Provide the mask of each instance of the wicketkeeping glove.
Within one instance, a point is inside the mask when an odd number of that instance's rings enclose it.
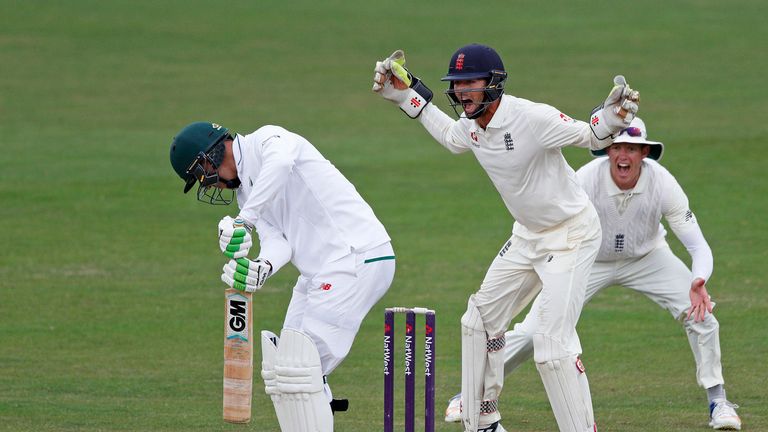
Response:
[[[639,92],[631,89],[622,75],[617,75],[614,79],[614,86],[603,104],[596,107],[592,112],[590,118],[590,126],[595,136],[600,140],[610,137],[614,137],[631,123],[638,111],[640,98]]]
[[[219,242],[221,251],[229,258],[241,258],[247,256],[249,249],[252,245],[252,238],[248,228],[242,219],[236,218],[234,219],[229,216],[226,216],[219,222],[218,229]]]
[[[229,261],[223,268],[223,272],[220,279],[229,286],[240,291],[253,292],[260,289],[272,272],[272,266],[269,261],[260,259],[252,260],[245,258],[237,258]]]
[[[417,118],[433,97],[432,91],[427,87],[420,80],[405,69],[405,58],[403,50],[397,50],[385,60],[376,62],[374,73],[373,91],[380,94],[386,99],[395,103],[411,118]]]

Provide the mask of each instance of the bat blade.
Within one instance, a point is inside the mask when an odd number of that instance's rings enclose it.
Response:
[[[253,363],[252,294],[231,289],[225,289],[225,320],[224,353],[223,396],[223,420],[232,423],[248,423],[251,418],[251,410]]]

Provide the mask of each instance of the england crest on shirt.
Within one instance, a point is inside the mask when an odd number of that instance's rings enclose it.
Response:
[[[504,141],[507,151],[511,151],[514,150],[514,142],[509,132],[506,132],[504,136]]]

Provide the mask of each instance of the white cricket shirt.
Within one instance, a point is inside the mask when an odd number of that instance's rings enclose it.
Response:
[[[599,150],[611,144],[611,139],[597,140],[587,123],[573,119],[551,106],[504,94],[496,112],[485,130],[463,115],[458,121],[452,119],[433,104],[428,104],[419,117],[420,122],[435,139],[453,153],[472,151],[500,194],[507,208],[518,224],[533,232],[540,232],[557,225],[582,211],[588,204],[587,196],[577,183],[574,172],[562,155],[561,148],[567,146],[589,147]]]
[[[684,245],[692,256],[692,270],[694,277],[701,277],[706,281],[711,276],[713,265],[712,253],[689,206],[688,199],[682,188],[671,173],[657,162],[647,158],[643,160],[638,181],[633,189],[624,191],[617,187],[610,174],[610,162],[608,157],[600,157],[586,164],[577,171],[577,178],[592,201],[600,218],[603,235],[602,244],[596,261],[614,261],[630,258],[639,258],[644,256],[655,248],[667,246],[666,231],[661,223],[662,216],[666,219],[671,229]]]
[[[290,260],[304,276],[314,275],[323,263],[342,257],[352,252],[362,252],[391,241],[386,230],[352,184],[306,139],[281,127],[268,125],[244,136],[237,134],[232,146],[241,185],[237,191],[237,199],[240,210],[239,216],[256,227],[260,242],[260,257],[270,261],[275,272]]]

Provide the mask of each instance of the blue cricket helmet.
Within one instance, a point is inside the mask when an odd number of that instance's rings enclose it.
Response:
[[[454,81],[465,80],[486,79],[486,87],[477,89],[485,92],[485,97],[481,108],[467,118],[473,119],[479,117],[491,103],[500,98],[503,94],[507,75],[502,60],[496,51],[488,46],[474,43],[461,47],[453,55],[449,64],[448,73],[441,80],[450,82],[449,89],[445,92],[457,114],[460,114],[457,108],[461,103],[454,89]]]

